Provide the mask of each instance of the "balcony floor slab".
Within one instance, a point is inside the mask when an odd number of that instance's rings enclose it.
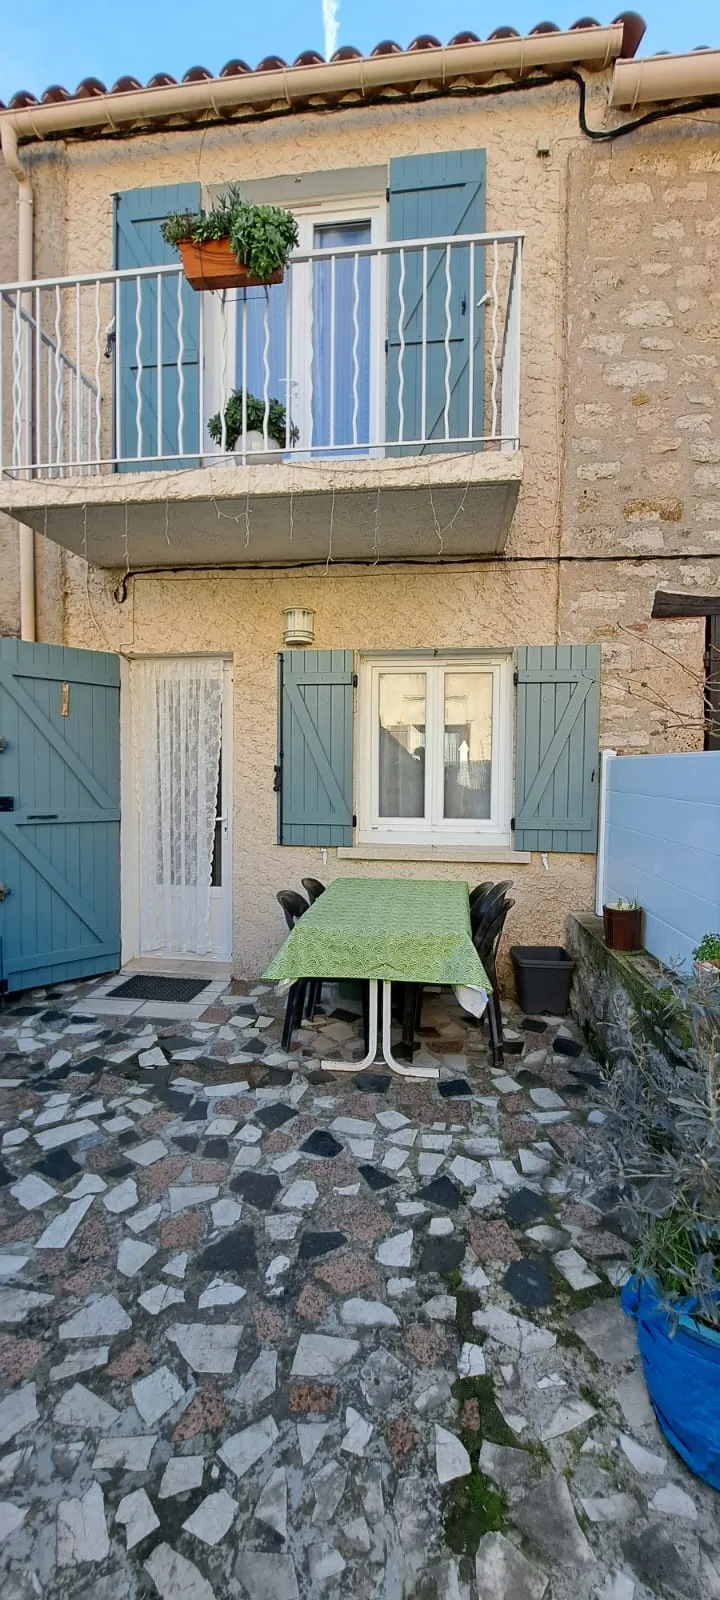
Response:
[[[6,477],[0,481],[0,509],[102,568],[267,566],[338,562],[458,559],[503,553],[523,477],[522,453],[493,450],[468,453],[252,465],[218,465],[174,471],[109,473],[22,481]]]

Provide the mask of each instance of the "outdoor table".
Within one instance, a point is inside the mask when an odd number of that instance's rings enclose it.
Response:
[[[336,879],[299,919],[264,974],[264,980],[369,980],[369,1030],[367,1055],[359,1062],[327,1062],[327,1070],[357,1072],[373,1065],[378,1041],[378,983],[383,985],[382,1049],[385,1061],[394,1072],[406,1077],[438,1079],[437,1068],[407,1066],[393,1058],[391,1043],[391,995],[393,982],[471,987],[488,991],[492,988],[472,942],[468,890],[466,884],[439,880],[344,878]]]

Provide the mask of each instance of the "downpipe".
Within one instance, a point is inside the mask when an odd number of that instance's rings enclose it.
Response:
[[[16,131],[13,122],[4,117],[0,121],[0,143],[5,164],[17,183],[18,197],[18,282],[27,282],[33,279],[34,196],[30,173],[19,157]],[[33,529],[19,523],[20,638],[24,641],[36,641],[35,535]],[[30,378],[28,373],[27,382],[29,390]]]

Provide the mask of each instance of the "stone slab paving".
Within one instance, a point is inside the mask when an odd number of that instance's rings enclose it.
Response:
[[[211,1011],[179,1021],[89,1015],[96,986],[84,984],[29,994],[0,1015],[0,1569],[3,1600],[151,1600],[341,1600],[633,1600],[720,1597],[720,1525],[715,1494],[690,1476],[665,1443],[649,1406],[630,1327],[616,1301],[629,1253],[616,1221],[582,1194],[572,1164],[598,1071],[567,1022],[508,1011],[506,1066],[493,1072],[483,1032],[445,995],[426,995],[417,1059],[440,1066],[439,1084],[392,1079],[382,1065],[358,1077],[320,1069],[362,1050],[357,1008],[345,998],[304,1030],[292,1056],[280,1049],[282,1000],[264,986],[214,997]]]

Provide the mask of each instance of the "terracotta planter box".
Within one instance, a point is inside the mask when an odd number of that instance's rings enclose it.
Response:
[[[631,952],[643,949],[643,908],[622,908],[604,905],[603,910],[604,936],[608,948],[619,951]]]
[[[283,282],[284,270],[280,267],[267,281],[252,275],[245,266],[238,263],[230,248],[229,238],[197,244],[190,241],[180,242],[178,246],[185,277],[193,289],[203,291],[231,288],[247,288]]]

